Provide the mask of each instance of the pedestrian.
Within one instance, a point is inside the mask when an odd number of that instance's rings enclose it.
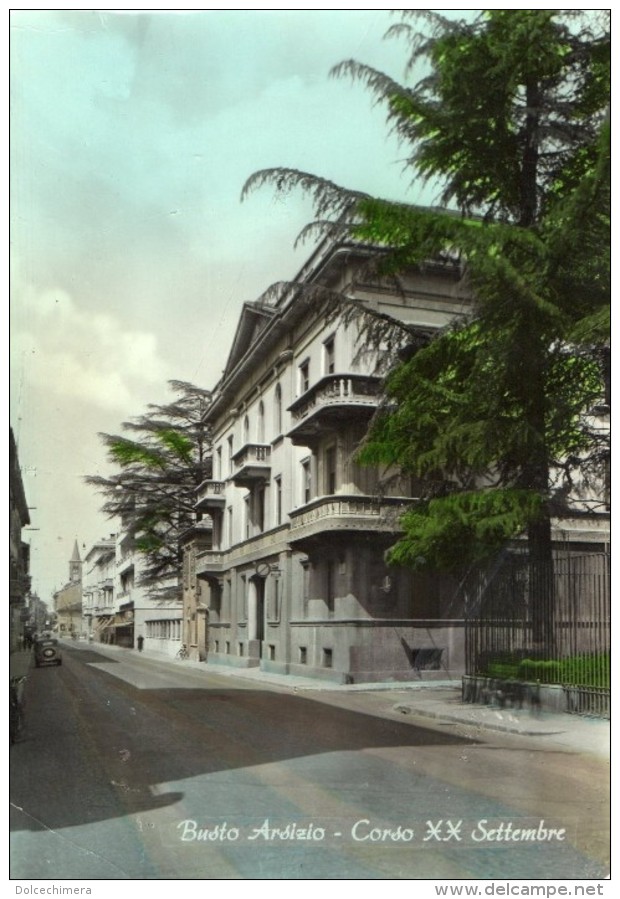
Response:
[[[142,652],[143,651],[144,637],[140,635],[137,639],[138,652]]]

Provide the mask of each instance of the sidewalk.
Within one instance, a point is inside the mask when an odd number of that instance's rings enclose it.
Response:
[[[27,674],[32,664],[33,659],[31,650],[20,650],[10,653],[9,660],[9,671],[10,677],[20,677]]]
[[[263,671],[258,668],[239,668],[188,660],[178,660],[164,654],[146,650],[142,653],[121,647],[98,644],[74,644],[66,642],[67,648],[81,648],[113,654],[127,653],[136,659],[143,658],[198,672],[206,677],[210,675],[272,686],[289,692],[356,694],[384,694],[385,704],[381,706],[381,712],[394,716],[429,719],[441,724],[460,725],[469,729],[531,737],[543,738],[558,745],[564,751],[584,751],[608,758],[610,754],[610,721],[603,719],[543,711],[536,713],[528,709],[502,709],[461,702],[461,680],[419,680],[407,682],[381,682],[346,685],[309,678]],[[378,698],[372,703],[377,708]]]

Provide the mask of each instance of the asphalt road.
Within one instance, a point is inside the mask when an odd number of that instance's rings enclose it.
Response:
[[[606,760],[542,745],[534,739],[490,733],[472,735],[462,728],[397,716],[391,695],[372,693],[295,693],[239,679],[214,675],[128,653],[113,655],[80,645],[65,649],[62,668],[32,669],[27,687],[26,727],[21,741],[11,748],[11,878],[16,879],[559,879],[604,878],[609,870],[609,772]]]

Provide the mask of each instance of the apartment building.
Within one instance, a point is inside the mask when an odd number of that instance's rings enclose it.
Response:
[[[113,624],[115,632],[114,643],[135,648],[141,647],[173,657],[180,647],[182,632],[182,600],[181,589],[173,591],[173,598],[164,600],[152,597],[140,581],[145,562],[142,554],[137,550],[133,534],[122,524],[116,539],[115,612]]]
[[[213,431],[213,474],[198,489],[196,509],[213,520],[212,546],[196,554],[196,576],[206,584],[209,621],[209,662],[319,677],[345,683],[448,675],[463,668],[463,622],[454,584],[448,576],[418,574],[385,566],[384,552],[397,538],[399,515],[416,490],[407,478],[384,483],[378,471],[358,465],[354,456],[379,401],[380,383],[372,351],[360,345],[358,326],[339,315],[326,315],[323,307],[292,286],[275,302],[264,297],[244,305],[225,370],[206,418]],[[297,275],[296,284],[342,292],[381,315],[394,318],[431,333],[465,311],[468,302],[460,291],[457,272],[452,266],[429,266],[405,276],[398,291],[376,277],[363,277],[369,254],[358,246],[323,243]]]
[[[90,639],[99,640],[104,630],[113,622],[114,614],[115,540],[115,535],[113,534],[94,544],[87,552],[84,559],[82,585],[82,633]]]
[[[140,647],[173,657],[181,645],[183,604],[180,584],[172,593],[173,598],[165,600],[152,598],[140,583],[144,562],[142,555],[137,551],[134,538],[126,523],[121,521],[118,533],[94,543],[84,557],[84,571],[80,581],[82,628],[76,629],[94,641],[131,648]]]

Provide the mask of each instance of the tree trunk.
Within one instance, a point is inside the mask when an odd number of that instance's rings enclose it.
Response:
[[[537,187],[539,154],[539,123],[541,94],[538,82],[531,79],[526,85],[526,115],[525,120],[521,175],[520,224],[524,227],[529,227],[536,222],[538,205]]]
[[[536,652],[548,658],[555,657],[555,586],[550,517],[546,510],[539,518],[528,526],[529,574],[529,602],[532,627],[532,638]]]

